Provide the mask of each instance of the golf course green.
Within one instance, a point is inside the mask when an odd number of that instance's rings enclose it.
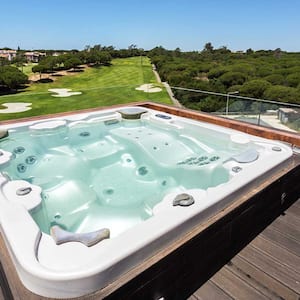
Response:
[[[55,81],[46,83],[36,82],[32,83],[25,89],[21,90],[15,94],[0,96],[0,110],[6,108],[1,104],[10,103],[17,103],[22,102],[27,103],[31,103],[31,109],[23,112],[13,113],[0,113],[0,120],[6,120],[69,111],[120,104],[139,101],[150,101],[171,104],[172,103],[163,85],[156,81],[149,58],[145,57],[133,57],[129,58],[112,60],[111,66],[89,67],[84,68],[83,72],[71,72],[65,75],[52,77]],[[53,97],[53,93],[49,92],[48,89],[72,89],[72,92],[81,92],[81,94],[68,97]],[[159,92],[150,93],[135,89],[144,84],[153,84],[153,87],[159,87],[163,90]]]

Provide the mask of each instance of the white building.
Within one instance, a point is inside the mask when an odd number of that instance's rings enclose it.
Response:
[[[6,50],[0,49],[0,57],[7,59],[10,61],[14,60],[12,59],[16,57],[17,53],[17,51],[15,50]]]
[[[46,56],[46,53],[34,51],[29,51],[31,52],[25,52],[24,55],[28,62],[39,62],[40,58]]]

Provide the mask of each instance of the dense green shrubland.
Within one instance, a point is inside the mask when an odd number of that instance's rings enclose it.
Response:
[[[161,76],[163,81],[167,81],[172,86],[176,86],[211,91],[215,92],[226,93],[238,90],[240,96],[259,98],[292,103],[300,103],[300,53],[290,53],[282,51],[280,49],[264,51],[254,51],[249,49],[244,53],[233,53],[225,47],[214,50],[209,42],[201,52],[181,52],[177,49],[174,51],[167,50],[161,47],[157,47],[149,51],[148,55],[156,66],[158,71]],[[214,111],[220,109],[226,100],[216,96],[208,96],[204,94],[188,94],[183,91],[174,90],[175,96],[187,107],[209,111]]]

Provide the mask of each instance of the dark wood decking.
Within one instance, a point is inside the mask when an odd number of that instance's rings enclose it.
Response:
[[[210,300],[251,299],[255,300],[264,299],[300,299],[300,199],[278,218],[227,264],[206,283],[189,298],[189,300]]]

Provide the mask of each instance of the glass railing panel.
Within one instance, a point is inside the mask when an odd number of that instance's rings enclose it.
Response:
[[[262,126],[280,129],[281,130],[300,132],[300,105],[262,99],[251,98],[240,96],[237,92],[229,94],[217,93],[201,90],[172,87],[175,96],[180,103],[185,107],[192,109],[211,113],[223,117]]]

